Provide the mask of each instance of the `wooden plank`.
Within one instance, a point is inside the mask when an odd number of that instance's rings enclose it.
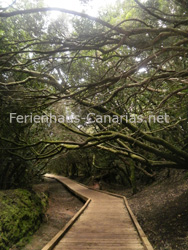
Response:
[[[117,244],[121,244],[119,245],[125,244],[123,245],[130,244],[140,244],[139,238],[133,238],[135,237],[120,239],[99,239],[95,237],[96,238],[83,238],[79,239],[71,238],[64,237],[60,242],[67,243],[95,243],[97,242],[99,244],[113,244],[111,245]]]
[[[114,245],[116,246],[104,245],[73,245],[75,244],[69,245],[64,244],[60,244],[53,250],[69,250],[67,249],[74,250],[87,250],[85,249],[94,250],[100,250],[98,249],[105,250],[137,250],[144,250],[144,247],[139,244],[128,245],[120,246]]]
[[[90,203],[79,218],[77,219],[76,223],[72,224],[71,228],[63,237],[56,239],[56,244],[57,244],[54,250],[83,250],[87,249],[94,250],[107,250],[105,249],[114,250],[124,250],[122,249],[131,250],[153,250],[147,238],[138,223],[131,210],[127,205],[126,199],[122,196],[90,189],[64,177],[54,175],[50,177],[57,179],[78,196],[80,195],[84,199],[91,199]],[[41,250],[47,250],[46,248]],[[48,248],[49,250],[53,248]],[[58,244],[57,243],[60,240]]]
[[[143,250],[143,246],[139,243],[125,243],[122,245],[118,243],[114,243],[102,242],[103,243],[97,242],[92,242],[94,243],[90,242],[60,242],[59,245],[64,246],[79,246],[77,247],[92,246],[90,247],[95,246],[95,247],[100,246],[104,246],[104,250],[106,245],[107,247],[112,246],[116,246],[118,249],[118,246],[129,247],[133,247],[133,248],[137,247],[137,248],[141,247]],[[77,248],[72,248],[75,249]]]
[[[73,230],[77,231],[81,233],[81,232],[85,233],[87,230],[91,233],[97,233],[97,234],[105,232],[106,233],[114,233],[118,234],[120,231],[124,234],[128,232],[136,232],[136,230],[132,228],[128,229],[124,229],[122,228],[120,229],[119,227],[113,228],[109,228],[109,226],[104,228],[97,228],[99,227],[93,228],[89,228],[86,226],[87,227],[76,226],[76,228],[74,227],[72,227],[72,231]]]
[[[139,239],[139,237],[136,231],[134,233],[132,232],[128,232],[123,234],[102,233],[95,235],[92,234],[94,233],[82,233],[84,234],[80,233],[81,234],[76,233],[72,233],[72,232],[67,234],[66,237],[67,238],[75,238],[77,237],[79,241],[80,238],[80,240],[84,238],[89,239],[93,237],[94,238],[99,240],[104,239],[104,240],[106,239],[110,240],[108,239],[119,240],[129,238],[129,237],[135,239]],[[79,235],[79,239],[78,237]]]
[[[87,249],[92,250],[144,250],[144,248],[140,246],[140,247],[135,246],[131,247],[132,246],[126,247],[128,246],[123,246],[116,248],[118,247],[109,247],[111,246],[107,247],[101,246],[102,247],[98,246],[96,249],[96,246],[87,246],[83,247],[82,245],[82,247],[76,246],[72,247],[74,246],[63,246],[63,249],[62,246],[57,246],[57,247],[53,249],[56,250],[89,250]]]

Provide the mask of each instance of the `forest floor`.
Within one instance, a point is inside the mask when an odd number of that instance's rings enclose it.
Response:
[[[168,173],[162,170],[157,180],[153,183],[147,186],[138,186],[139,191],[134,195],[131,194],[131,190],[129,189],[124,190],[120,187],[115,186],[112,190],[109,185],[104,187],[106,190],[124,195],[128,198],[129,205],[136,216],[142,228],[146,234],[155,250],[188,250],[188,176],[186,172],[182,171],[172,170]]]
[[[144,231],[148,237],[155,250],[184,250],[188,249],[188,179],[184,177],[188,174],[183,171],[175,171],[171,170],[170,173],[164,172],[160,173],[160,174],[156,181],[149,185],[145,186],[138,185],[139,191],[134,195],[131,194],[131,189],[126,189],[120,186],[104,183],[102,189],[112,192],[124,195],[127,197],[130,206],[137,218]],[[70,219],[78,210],[82,207],[83,203],[71,194],[59,183],[54,180],[46,179],[43,183],[35,186],[35,190],[41,192],[47,192],[49,195],[49,207],[46,213],[46,217],[45,221],[37,232],[35,233],[30,242],[23,250],[40,250]]]

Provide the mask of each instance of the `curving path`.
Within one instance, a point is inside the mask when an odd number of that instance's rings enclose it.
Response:
[[[154,250],[153,249],[129,207],[125,197],[100,192],[90,189],[83,185],[77,183],[65,177],[52,175],[47,174],[46,177],[55,178],[66,186],[73,192],[88,202],[86,203],[74,220],[55,237],[50,243],[45,246],[42,250],[48,250],[52,249],[57,250],[87,250],[85,249],[95,250]]]

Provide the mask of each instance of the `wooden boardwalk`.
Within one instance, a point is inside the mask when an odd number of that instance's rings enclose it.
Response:
[[[52,249],[57,250],[84,250],[88,249],[93,250],[153,250],[153,249],[128,206],[127,201],[120,196],[118,197],[92,190],[69,179],[64,177],[51,175],[46,175],[49,177],[54,178],[61,182],[71,190],[84,199],[89,201],[87,203],[79,214],[79,218],[76,218],[76,222],[70,223],[69,227],[62,230],[50,243],[45,246],[42,250],[48,250]]]

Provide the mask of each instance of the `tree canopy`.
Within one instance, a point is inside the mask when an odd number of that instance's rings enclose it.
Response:
[[[46,8],[42,3],[32,4],[19,2],[0,12],[1,23],[0,28],[0,65],[1,135],[1,156],[2,166],[9,165],[10,171],[14,171],[17,165],[10,167],[15,156],[20,167],[21,161],[38,164],[42,161],[41,169],[51,157],[58,155],[66,155],[69,150],[89,150],[93,148],[102,152],[108,152],[130,169],[134,166],[145,174],[152,176],[155,170],[162,167],[179,168],[187,169],[188,153],[188,69],[188,12],[187,1],[165,0],[150,0],[143,2],[136,0],[116,2],[113,8],[108,8],[100,13],[98,18],[74,11],[57,8]],[[35,123],[30,120],[33,115],[42,115],[53,122],[39,122]],[[55,20],[49,20],[47,13],[55,10],[63,14]],[[28,116],[27,120],[13,118],[10,124],[10,113]],[[68,117],[68,120],[55,122],[56,118],[52,115]],[[1,167],[1,171],[7,172],[7,167]],[[90,165],[94,161],[91,156]]]

